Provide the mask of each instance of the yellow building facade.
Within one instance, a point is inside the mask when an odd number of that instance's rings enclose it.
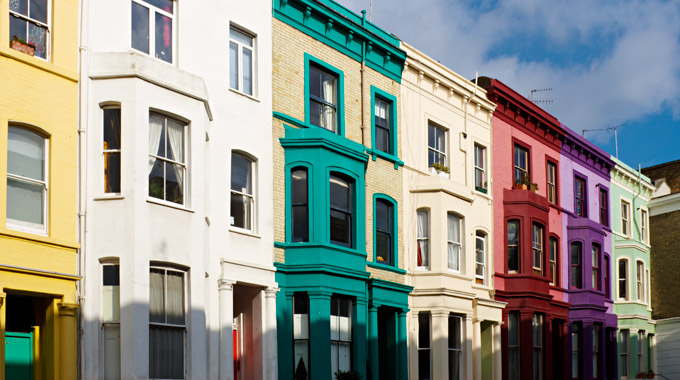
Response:
[[[78,0],[0,0],[0,177],[6,178],[0,185],[0,380],[47,379],[77,379],[77,261],[78,245],[77,241],[78,79]]]

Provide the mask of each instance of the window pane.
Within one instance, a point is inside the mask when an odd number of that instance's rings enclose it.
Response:
[[[23,15],[28,15],[28,0],[10,0],[9,3],[9,9],[12,11],[19,13]]]
[[[230,38],[238,42],[247,46],[253,46],[253,38],[250,36],[232,27],[231,29],[230,27]]]
[[[167,323],[172,324],[184,324],[184,277],[182,273],[169,271],[167,273]]]
[[[233,193],[231,195],[231,225],[237,227],[246,229],[250,229],[251,227],[250,217],[251,213],[251,198],[247,196]]]
[[[169,163],[165,163],[165,172],[166,176],[165,185],[165,200],[179,204],[183,204],[183,193],[184,173],[184,169],[181,165]]]
[[[351,221],[351,218],[349,214],[333,210],[330,210],[330,229],[331,241],[337,243],[348,245],[351,243],[351,229],[350,225]]]
[[[507,226],[508,232],[507,230],[508,236],[507,235],[508,244],[508,270],[519,270],[519,221],[510,221]]]
[[[391,219],[391,214],[390,216],[391,207],[383,201],[379,200],[376,203],[376,214],[377,218],[376,223],[377,228],[386,231],[390,231]]]
[[[149,52],[149,9],[134,2],[132,2],[132,19],[131,42],[132,48],[148,54]]]
[[[336,208],[342,210],[349,210],[350,200],[350,186],[348,182],[342,179],[335,176],[330,176],[330,204],[332,208]]]
[[[391,154],[390,141],[390,132],[388,129],[376,126],[375,131],[376,145],[376,149],[386,153]]]
[[[308,194],[307,169],[299,169],[292,172],[291,177],[291,194],[292,206],[291,210],[292,236],[292,241],[299,242],[308,241]]]
[[[252,183],[251,172],[252,164],[250,160],[243,156],[236,154],[232,154],[231,177],[231,188],[232,190],[248,194],[252,194],[251,181]]]
[[[30,0],[30,16],[31,18],[43,23],[47,24],[47,0]]]
[[[10,15],[10,41],[16,36],[24,41],[28,41],[27,34],[27,22],[19,17],[15,17],[14,15]]]
[[[519,343],[519,317],[517,313],[509,313],[508,316],[508,337],[510,346],[517,346]]]
[[[104,191],[107,193],[120,193],[120,183],[121,179],[120,172],[121,168],[120,164],[121,160],[120,153],[104,153],[104,163],[105,187]]]
[[[163,379],[184,379],[184,328],[151,325],[149,328],[149,377]]]
[[[104,380],[116,380],[120,379],[120,324],[105,324],[103,327],[103,336],[104,344],[103,342],[104,372]]]
[[[389,234],[382,232],[376,232],[376,256],[378,261],[385,263],[391,264],[390,260],[391,244],[391,238]]]
[[[111,109],[104,109],[103,112],[104,121],[103,125],[104,135],[104,144],[103,149],[106,150],[120,149],[121,147],[120,141],[121,137],[121,112],[119,108]]]
[[[248,49],[243,49],[243,56],[242,60],[243,68],[243,90],[247,95],[252,95],[253,91],[252,86],[253,88],[253,70],[252,51]]]
[[[321,84],[321,72],[311,66],[309,72],[309,77],[310,95],[322,99]]]
[[[44,181],[45,151],[45,140],[40,136],[25,129],[13,127],[10,126],[8,136],[8,146],[7,167],[8,173],[25,177],[40,181]]]
[[[165,292],[164,275],[164,270],[152,268],[150,271],[150,290],[149,311],[150,313],[149,318],[150,322],[165,323],[165,300],[164,296]]]
[[[170,63],[172,62],[172,19],[156,12],[155,17],[155,57]]]
[[[102,295],[103,299],[102,304],[102,320],[105,322],[120,321],[120,304],[119,271],[119,265],[105,265],[103,268],[103,282]]]
[[[448,322],[448,348],[453,349],[459,349],[462,347],[461,326],[461,318],[457,316],[450,315]]]
[[[173,0],[142,0],[147,3],[155,6],[160,9],[170,13],[173,13]]]
[[[462,353],[458,351],[451,351],[451,349],[448,353],[449,375],[449,379],[454,380],[460,380],[461,370],[461,359]]]
[[[44,206],[43,201],[43,185],[28,183],[9,178],[7,180],[7,219],[26,222],[38,225],[44,224],[43,213]]]
[[[32,23],[28,23],[28,41],[35,45],[34,55],[41,58],[45,59],[47,55],[47,28]]]
[[[167,158],[179,162],[184,162],[184,124],[176,120],[167,117]]]
[[[418,323],[419,327],[418,338],[418,349],[426,348],[430,348],[430,313],[418,313]]]
[[[230,87],[234,89],[239,89],[238,76],[239,71],[238,66],[238,46],[236,43],[230,42],[230,59],[229,63],[230,67]]]

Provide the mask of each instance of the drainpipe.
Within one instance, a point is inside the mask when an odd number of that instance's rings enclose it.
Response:
[[[468,106],[471,100],[476,97],[477,88],[478,72],[476,72],[475,77],[475,84],[474,82],[475,87],[472,96],[467,96],[465,100],[464,108],[464,122],[462,135],[464,139],[467,139],[467,133],[468,111]],[[468,165],[465,165],[465,170],[466,172],[464,177],[467,184],[468,176],[467,178]],[[467,153],[467,143],[465,150],[461,149],[460,142],[459,143],[459,149]]]
[[[361,142],[365,147],[366,140],[365,135],[366,123],[365,106],[364,102],[366,97],[365,71],[366,65],[365,66],[366,43],[364,40],[362,43],[361,68],[360,72],[361,78]],[[366,11],[362,9],[362,26],[364,22]]]
[[[84,320],[82,316],[85,302],[85,278],[83,274],[86,267],[86,243],[85,239],[86,225],[86,159],[87,155],[86,134],[86,125],[88,118],[88,110],[87,103],[89,95],[88,89],[90,81],[83,83],[84,78],[86,81],[89,64],[88,36],[85,22],[89,21],[88,6],[88,0],[80,0],[80,8],[79,53],[78,110],[78,154],[77,197],[78,201],[77,236],[77,241],[80,245],[77,255],[77,275],[82,278],[77,282],[77,303],[81,306],[78,315],[77,347],[78,367],[79,371],[78,378],[84,379],[85,362],[82,360],[83,344]]]

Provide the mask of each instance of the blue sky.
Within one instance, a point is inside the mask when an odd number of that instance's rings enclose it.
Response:
[[[541,106],[579,134],[584,129],[595,129],[627,124],[619,130],[619,158],[633,167],[643,167],[680,159],[680,1],[648,0],[617,0],[603,1],[569,0],[373,0],[372,22],[468,78],[474,78],[475,73],[499,79],[528,98],[531,89],[552,88],[549,92],[540,93],[535,98],[553,100]],[[610,153],[615,153],[614,132],[586,132],[586,137]],[[363,9],[368,10],[370,0],[336,0],[358,13]]]

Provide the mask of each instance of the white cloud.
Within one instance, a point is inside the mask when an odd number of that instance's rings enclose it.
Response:
[[[535,0],[506,0],[479,2],[471,0],[373,0],[373,22],[468,78],[474,77],[475,72],[499,79],[527,97],[530,89],[550,87],[554,90],[541,96],[555,100],[553,104],[543,107],[573,129],[578,131],[615,125],[661,111],[665,107],[671,107],[677,117],[680,113],[680,5],[674,1],[652,0],[591,1]],[[507,47],[522,44],[512,37],[520,35],[528,41],[537,40],[550,49],[544,60],[534,52],[532,61]],[[357,12],[369,8],[369,0],[340,0],[342,4]],[[578,55],[566,61],[558,61],[551,52],[571,52]],[[579,47],[588,50],[588,54],[581,54],[589,61],[580,61]],[[602,139],[608,136],[600,135],[590,138]]]

